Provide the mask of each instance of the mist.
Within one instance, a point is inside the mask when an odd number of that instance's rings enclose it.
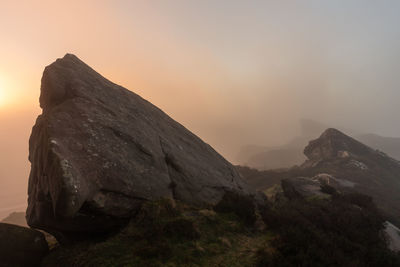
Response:
[[[396,1],[342,1],[153,1],[115,1],[93,1],[58,4],[47,1],[36,3],[4,1],[0,4],[0,23],[5,30],[0,37],[2,45],[0,68],[0,76],[10,80],[3,87],[9,97],[9,105],[0,107],[0,196],[5,196],[10,192],[18,198],[10,206],[24,202],[30,166],[27,160],[29,133],[36,117],[40,112],[37,108],[41,74],[45,66],[68,52],[76,54],[107,78],[137,93],[157,106],[200,137],[233,163],[240,149],[247,145],[273,146],[286,143],[300,133],[299,120],[304,118],[318,121],[330,127],[349,129],[358,133],[374,133],[386,136],[400,136],[400,126],[397,121],[400,78],[398,74],[400,67],[400,36],[399,19],[400,3]]]

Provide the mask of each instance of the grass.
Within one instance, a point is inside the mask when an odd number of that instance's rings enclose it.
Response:
[[[240,201],[231,196],[218,208],[219,212],[208,209],[199,209],[179,203],[175,205],[168,201],[148,202],[144,204],[137,216],[123,229],[117,234],[99,242],[85,242],[53,249],[41,266],[94,266],[142,266],[149,267],[166,266],[173,267],[188,266],[192,267],[209,266],[261,266],[325,266],[400,266],[400,255],[389,251],[381,234],[385,219],[379,212],[370,197],[359,194],[335,194],[328,198],[314,197],[276,202],[272,207],[259,214],[267,225],[267,229],[249,224],[256,216],[247,216],[252,208],[247,201]],[[236,213],[227,212],[231,209]]]
[[[55,249],[45,258],[42,266],[149,266],[256,266],[260,249],[268,249],[268,244],[273,235],[267,232],[257,232],[248,226],[233,213],[217,213],[211,210],[205,210],[197,209],[180,204],[174,206],[167,201],[145,203],[138,215],[120,233],[101,242],[86,242]]]

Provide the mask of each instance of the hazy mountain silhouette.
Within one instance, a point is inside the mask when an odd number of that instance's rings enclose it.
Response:
[[[304,119],[300,121],[301,130],[299,135],[286,144],[279,146],[266,147],[253,145],[246,146],[242,148],[237,157],[237,161],[239,164],[262,170],[281,168],[285,168],[300,164],[306,159],[303,153],[303,148],[307,145],[308,141],[317,137],[324,129],[328,128],[326,125],[312,120]]]
[[[302,164],[306,158],[303,153],[303,148],[307,145],[309,141],[318,137],[321,132],[329,127],[322,123],[312,120],[304,119],[300,121],[301,130],[299,135],[286,144],[279,146],[266,147],[254,145],[244,146],[238,154],[237,159],[238,165],[248,166],[260,170],[264,170],[284,168],[288,168],[293,166]],[[351,136],[365,144],[375,149],[382,151],[392,157],[400,160],[400,138],[390,137],[385,137],[374,134],[359,134],[355,131],[350,129],[341,129]]]

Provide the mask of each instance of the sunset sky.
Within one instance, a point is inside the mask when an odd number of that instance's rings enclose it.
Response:
[[[398,121],[400,90],[400,1],[344,0],[263,1],[207,0],[162,0],[124,1],[120,0],[52,1],[14,1],[1,0],[0,5],[0,150],[0,190],[6,186],[25,186],[29,169],[27,143],[31,128],[39,112],[38,103],[40,80],[44,67],[68,52],[75,54],[107,78],[137,93],[159,107],[202,138],[229,159],[233,160],[241,146],[249,144],[269,145],[283,143],[297,134],[299,118],[310,118],[332,126],[350,128],[360,132],[372,132],[389,136],[400,136],[400,125]]]

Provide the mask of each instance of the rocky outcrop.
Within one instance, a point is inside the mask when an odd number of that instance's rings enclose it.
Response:
[[[250,193],[235,169],[210,146],[149,102],[128,90],[107,80],[73,55],[68,55],[45,68],[41,88],[40,105],[43,110],[32,130],[29,159],[32,165],[29,181],[29,196],[27,214],[28,225],[54,233],[73,234],[108,231],[124,222],[126,218],[132,217],[144,201],[168,198],[199,206],[217,204],[228,191],[246,195]]]
[[[44,236],[41,232],[28,228],[4,223],[0,223],[0,266],[5,267],[14,266],[12,267],[33,266],[39,266],[39,265],[43,258],[48,252],[48,246]]]
[[[308,190],[311,185],[315,184],[312,188],[317,189],[316,182],[320,183],[324,181],[330,186],[340,192],[356,192],[368,195],[373,197],[375,203],[394,224],[400,225],[400,200],[398,197],[400,190],[400,162],[377,150],[373,149],[337,130],[332,128],[324,131],[319,138],[309,142],[309,144],[303,151],[308,158],[301,166],[292,168],[287,170],[257,172],[253,170],[250,172],[243,168],[238,168],[246,180],[256,189],[265,191],[267,188],[272,186],[270,181],[281,181],[287,179],[292,188],[303,188],[299,185],[304,185],[310,194],[313,190]],[[303,178],[299,180],[298,177],[305,177],[307,182],[303,183]],[[297,190],[302,194],[303,189]]]
[[[323,198],[330,196],[328,194],[323,192],[321,186],[323,185],[320,181],[311,179],[306,177],[292,177],[294,178],[289,178],[282,180],[281,184],[285,196],[290,199],[302,198],[313,197],[315,196]]]
[[[385,223],[384,235],[385,233],[387,241],[388,242],[388,246],[391,250],[396,252],[400,252],[400,229],[391,223],[387,221]]]
[[[338,158],[336,157],[344,158],[349,157],[351,152],[352,155],[361,155],[365,156],[369,154],[373,154],[375,151],[367,146],[350,137],[335,129],[331,128],[325,131],[319,138],[309,142],[308,146],[304,149],[304,153],[310,161],[318,161],[327,159]]]
[[[335,177],[336,181],[343,190],[350,189],[360,193],[372,196],[378,207],[396,224],[400,223],[400,201],[398,197],[400,190],[400,162],[379,151],[371,148],[335,129],[327,129],[318,139],[311,141],[304,151],[308,159],[300,168],[302,173],[307,173],[308,178],[314,176],[320,173],[325,173]]]
[[[314,197],[318,197],[323,198],[328,197],[334,193],[347,193],[352,192],[356,184],[350,181],[342,179],[339,179],[329,174],[325,173],[321,173],[311,177],[292,177],[281,180],[281,185],[283,190],[286,197],[290,199],[301,198]]]

